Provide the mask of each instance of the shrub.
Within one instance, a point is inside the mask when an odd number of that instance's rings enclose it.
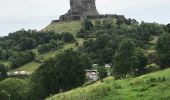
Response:
[[[147,65],[146,68],[145,68],[148,73],[150,72],[154,72],[160,70],[160,66],[154,63],[153,64]]]
[[[66,43],[74,42],[75,40],[74,36],[70,33],[69,32],[65,32],[61,34],[61,39]]]
[[[28,88],[28,84],[24,81],[19,79],[15,79],[9,78],[10,79],[6,79],[0,82],[0,99],[3,100],[8,100],[8,96],[9,94],[11,95],[11,99],[14,100],[25,100],[27,96]]]

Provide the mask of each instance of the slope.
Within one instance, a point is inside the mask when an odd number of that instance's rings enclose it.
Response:
[[[167,70],[164,70],[149,74],[141,76],[136,78],[132,78],[119,80],[115,80],[111,77],[106,78],[103,82],[100,82],[100,81],[93,84],[85,87],[81,87],[64,93],[61,93],[46,99],[47,100],[169,100],[170,98],[170,79],[169,72],[170,74],[170,69],[165,69]]]
[[[54,31],[55,33],[68,32],[72,33],[75,36],[75,35],[80,29],[81,27],[81,21],[74,21],[70,22],[64,22],[54,23],[49,25],[40,31]],[[36,53],[36,56],[34,61],[31,62],[19,67],[15,69],[11,70],[11,72],[20,71],[25,71],[32,72],[37,69],[40,64],[40,63],[35,60],[39,60],[46,60],[50,58],[55,56],[59,51],[59,50],[50,51],[46,53],[41,55],[37,53],[37,49],[36,48],[32,50],[32,51]],[[67,49],[72,48],[76,49],[75,43],[72,43],[68,44],[64,45],[64,47],[60,50],[64,50]],[[74,37],[76,38],[76,40],[80,45],[82,44],[84,40],[80,38],[78,38]],[[3,62],[4,64],[4,61]]]

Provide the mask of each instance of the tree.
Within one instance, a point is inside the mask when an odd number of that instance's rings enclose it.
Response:
[[[135,51],[135,45],[132,39],[124,39],[120,44],[118,49],[115,55],[114,54],[113,63],[113,75],[117,78],[125,77],[127,74],[134,75],[132,74],[136,71],[135,70],[139,65],[139,61],[135,55],[134,53]]]
[[[141,33],[145,33],[146,32],[152,35],[156,35],[154,36],[160,35],[164,33],[163,27],[160,25],[156,23],[148,23],[142,22],[140,25],[139,32]]]
[[[141,75],[145,73],[146,71],[146,69],[145,68],[148,62],[148,60],[146,56],[144,54],[144,50],[140,48],[136,48],[134,54],[135,52],[135,55],[137,58],[139,62],[139,64],[136,69],[136,75]]]
[[[33,60],[34,60],[34,53],[31,51],[23,51],[21,52],[13,52],[13,53],[9,59],[9,60],[11,64],[11,68],[16,68],[29,62]]]
[[[73,49],[69,49],[58,55],[54,58],[46,61],[38,68],[34,74],[32,79],[35,84],[40,84],[41,88],[43,89],[42,94],[40,93],[39,96],[41,97],[45,97],[50,95],[51,94],[59,93],[60,92],[69,90],[78,86],[80,86],[84,83],[85,79],[85,70],[83,66],[81,64],[81,60],[78,53],[72,50]],[[39,92],[41,91],[37,91]]]
[[[96,40],[96,48],[99,49],[103,49],[109,42],[110,39],[111,41],[112,37],[112,36],[108,34],[102,34],[98,36]]]
[[[102,24],[101,25],[101,20],[95,20],[95,25],[93,26],[97,29],[96,30],[100,29]]]
[[[32,38],[30,38],[22,37],[19,42],[20,42],[19,46],[23,49],[21,50],[29,50],[35,48],[36,42],[36,40]]]
[[[88,51],[86,52],[94,51],[95,50],[94,45],[95,47],[95,40],[91,39],[90,39],[86,41],[84,41],[83,46],[83,50]]]
[[[43,44],[39,46],[38,47],[38,51],[41,55],[42,54],[50,50],[51,48],[50,49],[49,44]]]
[[[97,50],[97,54],[99,62],[98,63],[102,65],[106,64],[107,63],[111,63],[115,52],[114,51],[112,48],[102,48],[104,49]]]
[[[100,67],[98,68],[99,76],[99,77],[101,80],[107,77],[107,71],[104,67]]]
[[[166,25],[165,28],[166,32],[170,33],[170,23]]]
[[[10,79],[6,79],[0,82],[0,99],[3,100],[10,100],[8,99],[10,95],[11,100],[26,100],[28,88],[28,84],[24,81],[19,79],[9,78]]]
[[[160,62],[160,66],[163,68],[169,67],[170,65],[170,34],[162,34],[159,38],[157,43],[156,50],[157,50]]]
[[[74,42],[75,41],[74,37],[71,33],[65,32],[61,34],[61,39],[66,43]]]
[[[86,19],[83,23],[83,26],[85,30],[91,30],[93,27],[93,23],[91,21],[87,20]]]
[[[6,65],[0,64],[0,79],[3,78],[5,78],[7,75],[7,68],[4,66]]]
[[[87,69],[91,69],[92,67],[92,65],[89,58],[89,55],[84,53],[84,55],[83,53],[80,57],[81,59],[81,63],[83,67]]]

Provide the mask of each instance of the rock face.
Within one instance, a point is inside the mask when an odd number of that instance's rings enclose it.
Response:
[[[68,21],[75,20],[86,19],[88,17],[100,16],[100,15],[97,10],[96,8],[95,1],[97,0],[70,0],[70,9],[65,15],[61,15],[59,20],[62,21]]]

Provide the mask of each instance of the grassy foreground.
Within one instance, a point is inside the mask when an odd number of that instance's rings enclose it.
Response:
[[[97,82],[91,85],[85,87],[81,87],[67,92],[58,94],[46,99],[47,100],[170,100],[170,77],[169,72],[170,74],[170,69],[165,69],[167,70],[164,70],[149,74],[141,76],[136,78],[132,78],[119,80],[115,80],[111,77],[106,78],[103,82]]]

